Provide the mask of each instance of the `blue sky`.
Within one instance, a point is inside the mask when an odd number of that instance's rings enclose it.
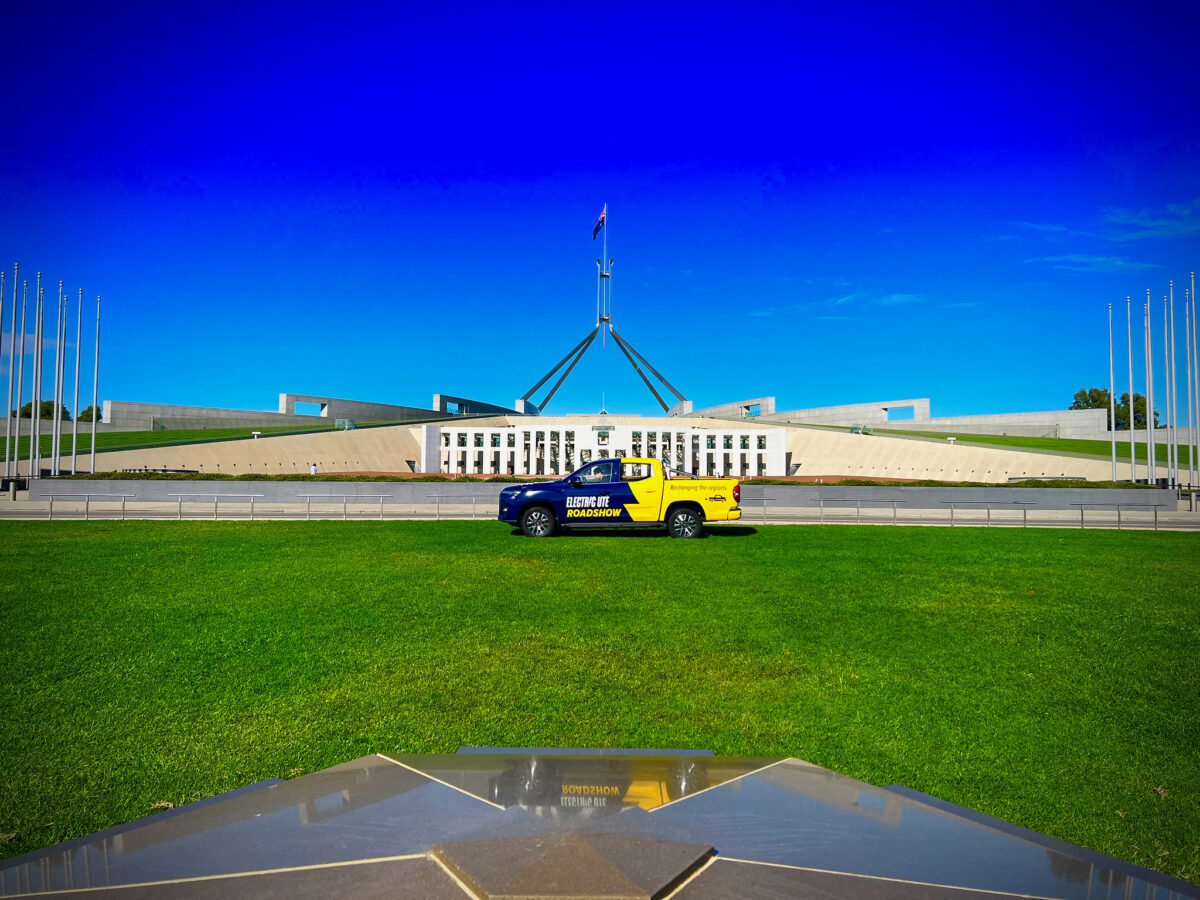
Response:
[[[608,202],[616,327],[698,406],[774,393],[781,409],[929,395],[935,415],[1064,408],[1079,387],[1107,383],[1106,303],[1135,299],[1151,289],[1157,317],[1171,277],[1182,316],[1183,285],[1200,258],[1200,175],[1194,51],[1186,42],[1200,18],[1187,4],[1092,5],[1085,19],[1070,4],[708,5],[489,6],[248,4],[36,5],[11,12],[2,71],[0,248],[27,272],[104,298],[101,398],[272,409],[281,390],[425,406],[435,391],[511,404],[592,327],[595,310],[595,217]],[[654,413],[654,402],[611,341],[588,352],[547,412],[616,411]]]

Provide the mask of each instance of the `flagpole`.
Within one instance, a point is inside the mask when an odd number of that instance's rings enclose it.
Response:
[[[16,347],[16,317],[19,264],[14,264],[14,271],[13,292],[10,331],[9,365],[8,382],[8,394],[6,408],[5,462],[4,473],[5,477],[12,477],[11,457],[12,417],[13,382]],[[0,298],[5,292],[0,289]],[[2,321],[0,321],[0,329],[2,329]]]
[[[1165,425],[1166,473],[1167,486],[1174,487],[1172,475],[1171,434],[1172,428],[1170,372],[1169,359],[1169,344],[1168,297],[1164,294],[1163,299],[1164,322],[1163,335],[1163,355],[1166,420]]]
[[[1112,480],[1116,482],[1117,476],[1115,401],[1114,364],[1113,355],[1112,306],[1111,301],[1108,305],[1108,338],[1109,360],[1109,393],[1110,397],[1109,424],[1111,443]]]
[[[1127,419],[1127,426],[1129,430],[1130,448],[1131,484],[1136,484],[1136,470],[1134,398],[1133,364],[1132,357],[1131,301],[1131,296],[1127,295],[1127,352],[1129,387],[1129,407]]]
[[[1172,425],[1171,435],[1173,484],[1178,487],[1180,483],[1179,448],[1178,434],[1179,428],[1178,391],[1176,358],[1177,354],[1174,309],[1174,293],[1173,280],[1169,281],[1170,311],[1169,317],[1170,327],[1170,349],[1169,362],[1171,391]]]
[[[94,363],[92,418],[91,465],[91,473],[94,474],[96,470],[96,441],[98,413],[98,376],[101,296],[97,295],[95,348]]]
[[[72,422],[73,427],[71,475],[77,475],[77,457],[79,410],[80,360],[83,289],[80,287],[77,308],[77,322],[75,384],[73,404],[74,410]]]
[[[43,362],[42,351],[44,293],[41,284],[41,272],[38,276],[35,321],[34,356],[34,382],[32,386],[31,397],[33,417],[32,431],[31,460],[36,459],[36,468],[31,469],[31,478],[41,478],[41,457],[40,453],[41,423],[41,378]]]
[[[1189,323],[1190,318],[1191,300],[1190,291],[1185,288],[1185,298],[1184,313],[1186,389],[1186,397],[1187,419],[1188,424],[1185,444],[1188,450],[1188,486],[1193,489],[1196,485],[1195,462],[1195,453],[1192,446],[1195,423],[1195,416],[1193,400],[1193,380],[1191,335]]]
[[[1200,449],[1200,427],[1200,349],[1197,345],[1197,296],[1195,288],[1195,273],[1191,272],[1191,332],[1194,381],[1193,385],[1194,395],[1194,405],[1197,417],[1196,422],[1196,430],[1192,435],[1191,457],[1195,461],[1197,477],[1200,478],[1200,460],[1195,459]],[[1197,484],[1194,478],[1193,485]]]
[[[58,454],[61,420],[61,397],[60,366],[62,359],[62,333],[64,325],[64,314],[65,304],[63,290],[63,281],[60,279],[56,329],[56,343],[54,363],[53,395],[53,418],[52,423],[50,471],[51,477],[56,477],[58,473]]]
[[[1148,484],[1155,484],[1157,477],[1157,469],[1154,422],[1154,401],[1152,327],[1150,312],[1149,290],[1147,290],[1147,301],[1144,305],[1144,335],[1147,388],[1146,408]]]
[[[14,477],[19,477],[19,463],[20,413],[23,397],[23,376],[25,352],[27,319],[26,315],[27,307],[28,279],[23,283],[22,302],[20,357],[18,368],[15,435],[14,450],[14,462],[13,467]]]

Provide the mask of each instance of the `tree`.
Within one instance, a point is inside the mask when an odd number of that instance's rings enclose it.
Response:
[[[53,400],[43,400],[41,403],[41,420],[53,420],[55,411],[55,405]],[[31,401],[23,406],[20,411],[20,417],[28,419],[33,417],[33,405]],[[64,405],[62,409],[62,417],[63,421],[71,421],[69,409]]]
[[[1110,398],[1109,392],[1107,388],[1092,387],[1077,391],[1069,408],[1073,410],[1092,409],[1102,409],[1109,410]],[[1127,391],[1121,396],[1116,408],[1116,430],[1129,430],[1129,395]],[[1146,428],[1146,399],[1142,394],[1134,393],[1134,428]],[[1155,409],[1154,416],[1155,427],[1159,426],[1159,413]],[[1111,412],[1108,418],[1108,428],[1112,430]]]
[[[89,405],[80,414],[77,421],[91,423],[93,415],[93,406]],[[102,409],[100,415],[97,419],[97,421],[101,421],[102,417]]]

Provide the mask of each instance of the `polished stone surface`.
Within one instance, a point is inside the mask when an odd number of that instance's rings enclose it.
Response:
[[[742,897],[957,897],[1017,895],[1052,898],[1200,896],[1200,888],[902,789],[877,788],[801,761],[581,751],[567,754],[520,750],[423,756],[369,756],[286,782],[266,782],[0,863],[0,897],[71,890],[73,896],[160,898],[345,896]]]
[[[669,888],[683,880],[712,854],[712,847],[701,844],[662,841],[616,834],[568,832],[532,836],[436,844],[433,854],[481,898],[507,898],[511,900],[533,900],[537,898],[645,898],[662,896]]]

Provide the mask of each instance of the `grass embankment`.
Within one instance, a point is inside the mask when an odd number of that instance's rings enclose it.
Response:
[[[956,437],[956,442],[967,445],[997,446],[1015,450],[1034,450],[1057,454],[1076,455],[1111,459],[1112,449],[1110,441],[1060,438],[1044,438],[1009,435],[997,435],[876,428],[873,433],[883,435],[899,435],[943,439],[950,436]],[[1117,443],[1117,458],[1128,463],[1130,456],[1130,448],[1127,434],[1123,442],[1119,435]],[[1160,433],[1156,447],[1155,457],[1157,464],[1165,466],[1167,462],[1167,448]],[[1139,463],[1145,464],[1147,458],[1145,441],[1135,443],[1136,458]],[[1179,449],[1180,467],[1188,465],[1190,451],[1181,442]]]
[[[256,427],[130,431],[98,433],[96,437],[96,452],[100,453],[109,451],[130,450],[241,439],[252,439],[254,431],[265,437],[293,434],[316,433],[336,430],[334,423],[326,426],[274,426]],[[91,423],[80,421],[79,426],[79,455],[91,453]],[[39,442],[43,460],[48,461],[51,456],[52,440],[49,430],[51,422],[44,419]],[[62,431],[61,456],[69,456],[72,452],[72,422],[64,422]],[[18,458],[24,460],[29,458],[31,438],[27,433],[21,436],[18,446]],[[383,423],[359,423],[359,428],[370,428],[391,425],[414,424],[419,419]],[[23,422],[23,431],[29,426]]]
[[[514,536],[499,523],[21,523],[0,523],[0,562],[8,575],[0,588],[0,831],[7,856],[147,814],[158,800],[181,804],[266,777],[308,772],[370,752],[450,752],[462,744],[710,748],[719,754],[794,755],[877,784],[899,783],[1193,881],[1200,875],[1200,748],[1197,744],[1200,534],[725,525],[700,542],[622,533],[534,541]]]

